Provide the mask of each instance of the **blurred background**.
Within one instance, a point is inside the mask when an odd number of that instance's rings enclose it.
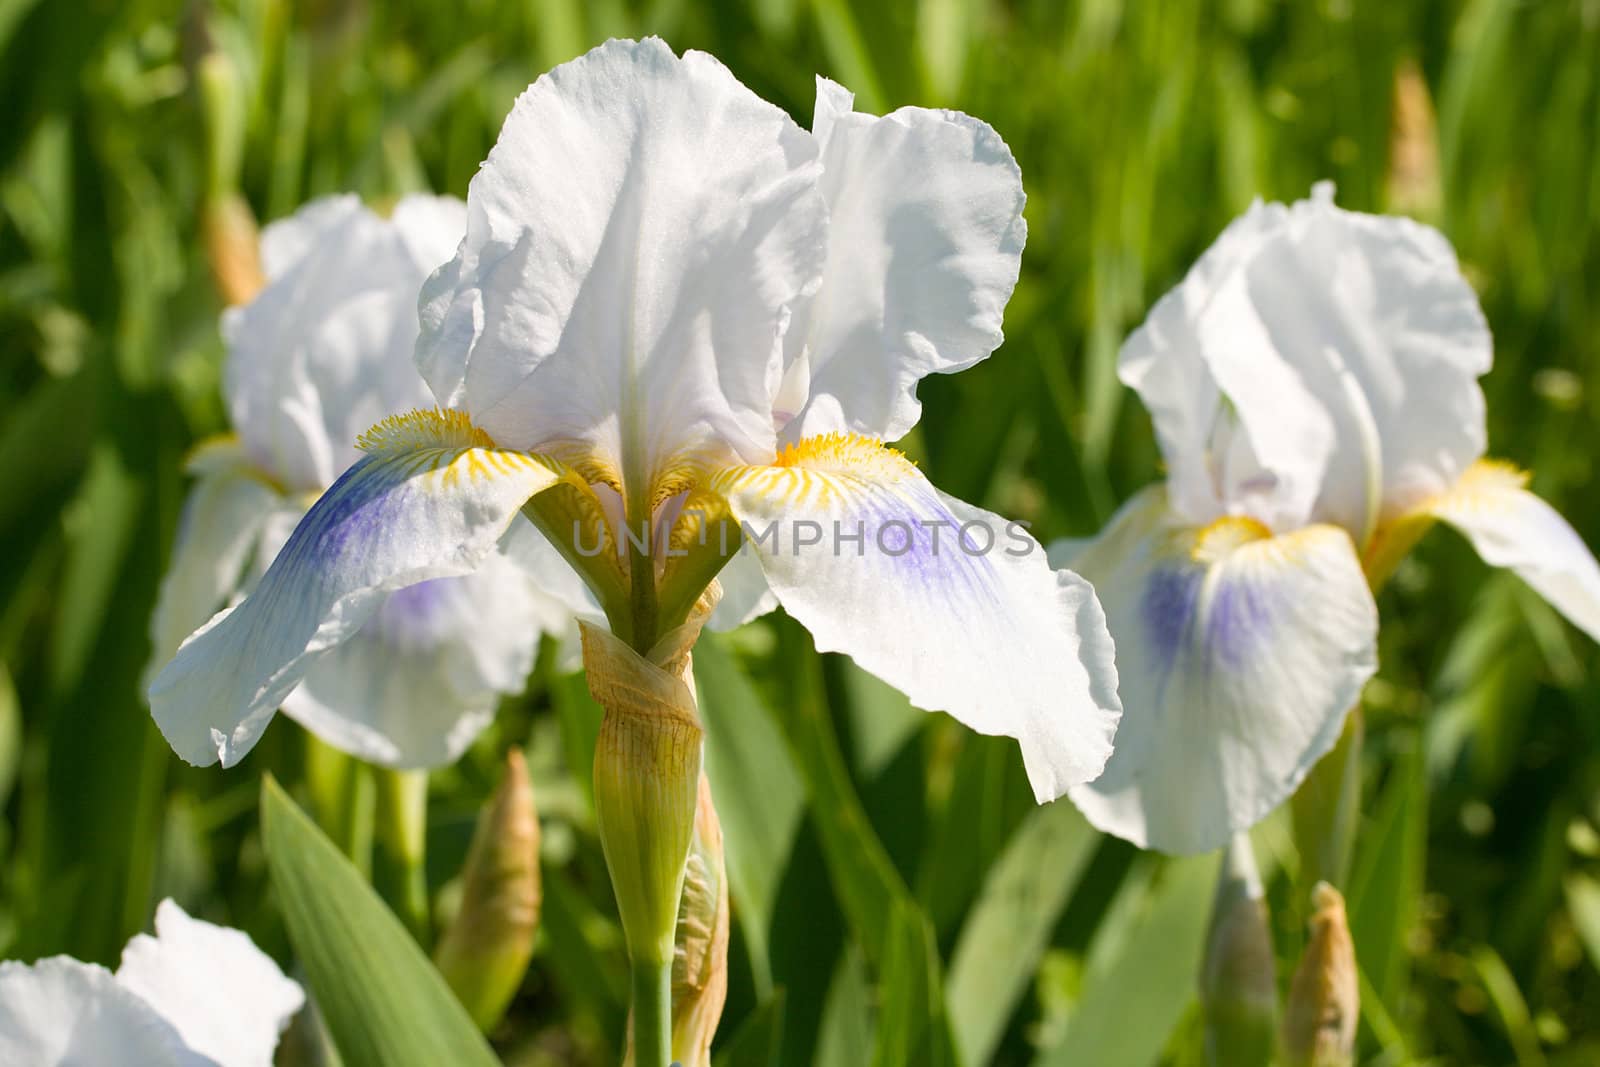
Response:
[[[1229,220],[1257,197],[1291,200],[1330,177],[1344,207],[1412,213],[1444,228],[1481,296],[1498,343],[1488,393],[1491,453],[1534,470],[1534,487],[1600,547],[1600,1],[1568,0],[1066,3],[1020,0],[753,0],[364,2],[360,0],[0,0],[0,488],[0,958],[64,953],[111,963],[165,894],[203,917],[240,926],[282,959],[289,949],[264,868],[255,809],[261,773],[302,784],[306,743],[286,718],[239,769],[196,771],[170,755],[139,695],[148,620],[186,486],[180,462],[195,440],[221,429],[219,295],[208,262],[201,204],[235,186],[264,223],[319,195],[352,189],[377,205],[419,188],[462,195],[516,94],[542,71],[611,36],[651,33],[716,54],[750,87],[809,125],[815,73],[853,88],[862,111],[912,104],[959,107],[995,125],[1023,167],[1031,235],[1002,350],[970,373],[924,381],[925,416],[907,447],[947,492],[1032,522],[1041,539],[1093,533],[1123,499],[1161,473],[1147,417],[1113,373],[1119,341]],[[1066,804],[1034,809],[1015,747],[922,714],[843,660],[812,655],[805,633],[779,616],[703,644],[696,659],[735,896],[731,989],[717,1048],[720,1064],[903,1064],[903,1035],[933,1025],[966,1064],[1199,1064],[1195,982],[1216,859],[1165,861],[1092,833]],[[1363,975],[1362,1061],[1377,1064],[1600,1063],[1600,652],[1511,577],[1492,572],[1448,531],[1431,535],[1382,595],[1382,670],[1368,690],[1362,821],[1347,898]],[[626,1001],[626,960],[594,828],[588,778],[597,709],[548,647],[529,686],[463,761],[430,781],[429,876],[441,910],[507,746],[526,747],[544,827],[545,917],[533,966],[494,1043],[511,1064],[614,1064]],[[1304,942],[1305,896],[1285,819],[1257,830],[1284,985]]]

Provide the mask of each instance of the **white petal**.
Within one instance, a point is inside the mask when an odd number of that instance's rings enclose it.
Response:
[[[1334,741],[1376,664],[1377,613],[1349,535],[1334,526],[1311,526],[1276,538],[1250,519],[1224,519],[1203,530],[1185,526],[1168,511],[1164,490],[1154,486],[1133,499],[1075,564],[1101,595],[1115,643],[1125,713],[1104,776],[1071,792],[1072,798],[1095,826],[1145,847],[1175,854],[1217,849],[1282,803]]]
[[[816,281],[824,256],[825,208],[816,190],[816,145],[782,111],[756,97],[713,58],[693,51],[678,59],[660,40],[610,42],[543,76],[520,97],[470,190],[468,233],[458,255],[425,286],[418,362],[440,402],[464,408],[504,445],[533,449],[558,441],[574,443],[631,478],[652,478],[685,457],[765,459],[775,445],[771,414],[788,305]]]
[[[57,955],[30,965],[0,961],[0,1063],[30,1067],[104,1067],[116,1064],[137,1064],[141,1067],[220,1067],[214,1061],[187,1048],[172,1024],[104,968]]]
[[[606,625],[604,610],[586,582],[541,532],[526,518],[518,517],[502,538],[501,549],[511,561],[518,565],[531,580],[540,597],[541,629],[553,636],[570,635],[577,638],[576,619],[582,619],[602,628]]]
[[[836,437],[805,442],[785,455],[785,466],[735,468],[712,479],[750,534],[773,590],[784,607],[812,632],[819,650],[847,652],[862,667],[903,691],[920,708],[946,711],[980,732],[1018,738],[1036,795],[1042,803],[1099,774],[1109,754],[1119,712],[1112,649],[1100,608],[1087,582],[1047,566],[1042,548],[1019,526],[941,494],[901,455],[864,439]]]
[[[842,430],[893,440],[905,435],[921,415],[915,387],[926,374],[957,372],[987,357],[1002,342],[1002,315],[1018,277],[1026,230],[1021,172],[1002,138],[984,122],[958,112],[905,108],[882,118],[850,112],[851,96],[837,85],[819,77],[814,132],[823,147],[822,190],[829,208],[829,255],[821,289],[797,315],[789,330],[790,349],[802,363],[790,373],[805,376],[804,411],[783,394],[775,417],[781,422],[799,413],[785,430],[785,440]]]
[[[176,753],[194,764],[236,763],[256,741],[278,705],[303,678],[313,659],[352,635],[377,611],[385,592],[431,579],[471,573],[493,550],[497,541],[527,499],[558,480],[551,468],[526,454],[495,448],[459,417],[419,412],[374,430],[370,451],[313,505],[253,593],[235,608],[216,617],[186,643],[153,683],[150,694],[153,715]]]
[[[300,686],[283,700],[283,710],[327,743],[375,764],[404,767],[435,767],[453,762],[492,720],[501,696],[522,692],[543,628],[539,602],[524,571],[497,552],[470,576],[430,580],[390,593],[358,632],[312,664]]]
[[[721,586],[722,596],[705,624],[714,631],[729,631],[778,608],[778,600],[768,583],[758,555],[748,544],[743,544],[718,574],[717,579]]]
[[[1280,205],[1257,204],[1225,230],[1177,286],[1158,301],[1143,325],[1127,338],[1119,357],[1119,377],[1137,392],[1151,413],[1169,476],[1173,506],[1192,521],[1202,523],[1228,512],[1246,512],[1279,529],[1303,524],[1316,497],[1333,440],[1332,419],[1277,355],[1250,313],[1244,278],[1250,262],[1283,226],[1288,212]]]
[[[1314,520],[1342,525],[1361,541],[1376,525],[1450,486],[1484,448],[1483,399],[1476,380],[1490,365],[1491,341],[1481,310],[1447,242],[1438,232],[1409,220],[1346,212],[1333,206],[1331,187],[1320,185],[1314,197],[1290,207],[1257,205],[1224,233],[1181,285],[1160,302],[1124,349],[1120,371],[1152,410],[1172,477],[1175,506],[1194,522],[1241,511],[1283,530]]]
[[[389,220],[378,217],[351,195],[314,202],[289,220],[269,226],[263,238],[270,284],[250,303],[223,316],[228,352],[223,379],[232,420],[255,464],[290,490],[322,490],[356,458],[356,435],[384,417],[432,402],[411,358],[418,328],[416,302],[423,279],[449,254],[464,232],[464,208],[455,200],[408,196]]]
[[[1511,569],[1579,628],[1600,642],[1600,565],[1576,532],[1551,506],[1523,488],[1525,477],[1499,464],[1481,462],[1470,469],[1454,489],[1432,500],[1425,509],[1466,536],[1486,563]]]
[[[152,660],[147,676],[167,661],[185,638],[227,604],[243,584],[246,567],[264,522],[280,501],[277,493],[249,470],[236,467],[203,474],[186,499],[168,570],[162,580],[157,603],[151,622]]]
[[[192,918],[170,899],[159,904],[155,920],[156,936],[136,935],[125,948],[115,980],[158,1010],[177,1030],[188,1047],[224,1067],[270,1067],[279,1037],[306,999],[299,985],[285,976],[274,961],[259,950],[245,933]],[[138,1062],[130,1057],[119,1062]]]

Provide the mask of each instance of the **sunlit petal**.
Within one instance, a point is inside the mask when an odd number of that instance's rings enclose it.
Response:
[[[1224,519],[1204,529],[1175,525],[1162,487],[1139,494],[1074,564],[1100,593],[1115,641],[1124,713],[1110,761],[1100,779],[1072,791],[1072,798],[1096,826],[1141,846],[1188,854],[1218,848],[1285,801],[1318,758],[1330,748],[1376,664],[1377,613],[1350,538],[1342,529],[1320,524],[1276,537],[1251,519]]]
[[[894,441],[905,434],[921,416],[915,388],[924,375],[959,371],[988,356],[1002,341],[1002,313],[1016,283],[1026,233],[1021,172],[1002,138],[984,122],[961,113],[907,107],[881,117],[852,112],[852,96],[839,85],[819,78],[813,130],[822,147],[822,191],[829,209],[829,254],[821,289],[796,315],[787,339],[799,381],[781,393],[775,418],[787,423],[786,441],[841,429]]]
[[[782,360],[779,346],[791,303],[817,281],[824,253],[825,206],[816,191],[816,143],[778,108],[759,99],[710,56],[691,52],[679,59],[661,40],[610,42],[544,75],[519,98],[490,156],[470,186],[468,231],[458,255],[425,286],[418,364],[441,402],[464,408],[502,444],[531,449],[562,441],[620,471],[655,479],[687,458],[753,459],[773,454],[771,404]]]
[[[279,1036],[305,1001],[304,992],[242,932],[192,918],[170,899],[156,909],[155,936],[137,934],[125,948],[115,981],[137,994],[170,1022],[190,1049],[225,1067],[270,1067]],[[115,1062],[140,1062],[135,1058],[123,1058]]]
[[[748,544],[743,544],[717,575],[723,594],[705,625],[714,631],[728,631],[778,608],[778,600],[768,582],[758,555]]]
[[[1426,510],[1463,533],[1487,563],[1512,570],[1580,629],[1600,641],[1600,568],[1592,552],[1559,512],[1524,488],[1526,476],[1504,464],[1481,462],[1471,467],[1456,487],[1427,503]]]
[[[1225,513],[1248,513],[1278,530],[1314,521],[1335,523],[1361,539],[1380,521],[1451,485],[1484,448],[1483,399],[1476,380],[1490,365],[1491,340],[1480,309],[1447,241],[1436,231],[1406,219],[1350,213],[1333,206],[1331,186],[1323,185],[1312,198],[1289,207],[1258,204],[1226,230],[1178,288],[1166,295],[1124,348],[1120,370],[1154,414],[1177,509],[1197,523]]]
[[[489,555],[523,503],[561,478],[556,468],[526,454],[497,447],[456,413],[421,412],[385,423],[366,437],[367,454],[313,505],[250,597],[193,636],[151,685],[152,712],[175,752],[192,763],[233,765],[253,746],[275,709],[304,676],[314,658],[358,631],[380,606],[385,592],[427,580],[470,573]]]
[[[810,630],[820,650],[845,652],[866,669],[903,691],[919,707],[947,712],[980,732],[1018,738],[1033,788],[1041,803],[1098,774],[1106,762],[1119,712],[1112,649],[1099,604],[1085,581],[1048,567],[1041,547],[1019,526],[939,493],[908,460],[873,441],[841,435],[807,440],[783,455],[775,466],[732,468],[712,480],[743,524],[780,604]]]

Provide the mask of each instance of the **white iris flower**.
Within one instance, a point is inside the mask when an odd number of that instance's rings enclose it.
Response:
[[[585,579],[615,633],[641,651],[679,624],[740,541],[762,581],[824,650],[844,651],[925,708],[946,711],[979,731],[1016,737],[1041,801],[1100,773],[1119,714],[1111,646],[1093,590],[1071,573],[1053,573],[1037,543],[1003,519],[939,493],[908,460],[880,442],[904,435],[918,420],[917,381],[974,365],[1000,344],[1002,312],[1016,281],[1025,232],[1020,171],[993,129],[963,114],[909,108],[881,118],[855,113],[846,90],[822,80],[811,133],[749,91],[712,57],[649,41],[613,41],[544,75],[518,101],[469,193],[465,240],[423,289],[417,361],[441,408],[382,423],[363,438],[364,455],[311,509],[253,595],[193,638],[153,683],[153,711],[174,748],[193,763],[235,762],[253,745],[274,709],[326,653],[372,618],[385,594],[427,579],[475,572],[523,508]],[[750,590],[752,575],[728,575],[733,590]]]
[[[1334,741],[1376,664],[1377,613],[1371,592],[1436,519],[1456,527],[1491,564],[1511,568],[1584,631],[1600,639],[1600,566],[1569,525],[1525,488],[1523,474],[1486,459],[1485,402],[1476,379],[1491,368],[1492,343],[1480,306],[1444,236],[1410,220],[1342,211],[1325,183],[1293,207],[1259,203],[1231,225],[1124,345],[1118,370],[1150,409],[1169,477],[1131,500],[1073,564],[1096,584],[1116,640],[1126,712],[1105,776],[1071,794],[1094,824],[1140,845],[1174,853],[1218,849],[1284,801]]]
[[[358,454],[353,443],[363,428],[429,400],[411,356],[418,331],[416,296],[429,271],[448,259],[465,229],[465,206],[455,199],[407,196],[386,220],[349,195],[320,200],[266,229],[261,245],[268,285],[248,305],[226,312],[224,390],[236,435],[201,445],[188,466],[197,475],[151,628],[157,665],[171,657],[186,636],[257,583],[311,503]],[[472,575],[416,585],[375,601],[361,625],[320,646],[322,652],[278,698],[285,711],[330,744],[375,763],[426,768],[453,760],[490,721],[501,694],[521,691],[541,632],[562,627],[566,611],[541,593],[506,555],[493,551]]]
[[[155,913],[156,936],[138,934],[127,945],[117,972],[61,955],[29,964],[0,962],[0,1063],[46,1067],[99,1067],[106,1064],[138,1064],[144,1067],[270,1067],[279,1037],[304,1002],[304,992],[241,932],[191,918],[173,901],[165,900]]]

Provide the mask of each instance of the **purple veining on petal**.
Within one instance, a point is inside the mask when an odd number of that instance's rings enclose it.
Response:
[[[366,628],[383,641],[399,650],[414,651],[434,647],[454,633],[459,621],[459,603],[465,592],[463,578],[440,578],[397,589],[389,594]]]
[[[1146,637],[1156,654],[1156,661],[1169,670],[1176,659],[1194,612],[1204,572],[1198,568],[1157,567],[1151,574],[1140,603],[1140,613]]]
[[[896,566],[908,573],[908,580],[924,588],[932,588],[945,600],[963,599],[968,605],[983,604],[996,609],[1000,607],[993,561],[976,551],[976,538],[961,533],[961,520],[931,491],[917,493],[910,498],[881,489],[873,493],[860,510],[867,543],[865,552],[891,558]],[[990,552],[1003,551],[997,537]]]
[[[1206,646],[1215,661],[1230,669],[1237,668],[1243,664],[1263,634],[1270,628],[1272,617],[1269,604],[1265,602],[1262,589],[1242,582],[1219,583],[1211,599],[1206,626]]]

